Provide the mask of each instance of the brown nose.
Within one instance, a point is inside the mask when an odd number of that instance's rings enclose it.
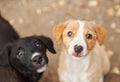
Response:
[[[80,45],[75,45],[74,47],[74,51],[77,53],[81,53],[83,49],[84,48]]]

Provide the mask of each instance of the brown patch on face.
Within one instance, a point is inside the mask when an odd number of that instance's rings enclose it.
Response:
[[[86,43],[87,43],[87,47],[88,51],[92,50],[94,47],[96,43],[96,35],[94,27],[94,24],[91,22],[85,22],[84,33],[85,37],[84,35],[85,39]]]
[[[104,28],[97,24],[93,24],[92,22],[87,22],[86,20],[85,25],[85,32],[84,30],[85,40],[87,44],[87,47],[89,51],[93,49],[96,43],[96,39],[100,45],[102,44],[105,38],[106,34],[106,32]],[[90,39],[87,38],[87,34],[93,35],[92,36],[92,38]]]
[[[66,49],[68,49],[69,45],[71,41],[76,35],[77,31],[79,27],[79,22],[74,20],[71,21],[70,20],[66,28],[64,29],[62,37],[63,37],[63,43]],[[72,32],[72,36],[68,36],[68,32]]]

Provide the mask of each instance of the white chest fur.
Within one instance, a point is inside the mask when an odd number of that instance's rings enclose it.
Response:
[[[90,60],[89,56],[85,58],[82,58],[78,60],[74,59],[69,55],[65,55],[67,56],[65,62],[66,66],[66,70],[62,76],[61,80],[62,78],[64,81],[65,82],[89,82],[87,79],[87,71],[89,64],[89,58]]]
[[[87,57],[81,57],[81,59],[75,59],[69,55],[65,53],[63,55],[63,52],[60,58],[60,61],[62,61],[61,65],[59,65],[59,73],[60,81],[63,82],[103,82],[103,77],[101,65],[99,55],[95,54],[91,54],[86,56]],[[64,65],[65,67],[63,72],[62,70],[62,74],[60,70],[64,67],[61,67]],[[65,60],[63,62],[62,60],[65,56]]]

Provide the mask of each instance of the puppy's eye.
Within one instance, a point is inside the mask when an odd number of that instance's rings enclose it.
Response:
[[[73,32],[71,31],[70,30],[67,34],[68,37],[72,37],[73,36]]]
[[[21,49],[20,48],[17,52],[17,58],[21,58],[24,54],[24,51]]]
[[[92,39],[92,34],[87,34],[86,37],[88,39]]]
[[[40,47],[42,46],[40,42],[41,41],[36,41],[34,42],[35,46]]]

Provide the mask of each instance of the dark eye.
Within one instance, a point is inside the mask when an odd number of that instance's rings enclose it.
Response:
[[[24,51],[21,49],[20,48],[17,52],[17,58],[21,58],[24,54]]]
[[[92,34],[87,34],[86,37],[88,39],[92,39]]]
[[[68,37],[72,37],[73,36],[73,32],[71,31],[70,30],[67,34]]]
[[[34,43],[36,47],[41,47],[42,46],[39,40],[35,41]]]

